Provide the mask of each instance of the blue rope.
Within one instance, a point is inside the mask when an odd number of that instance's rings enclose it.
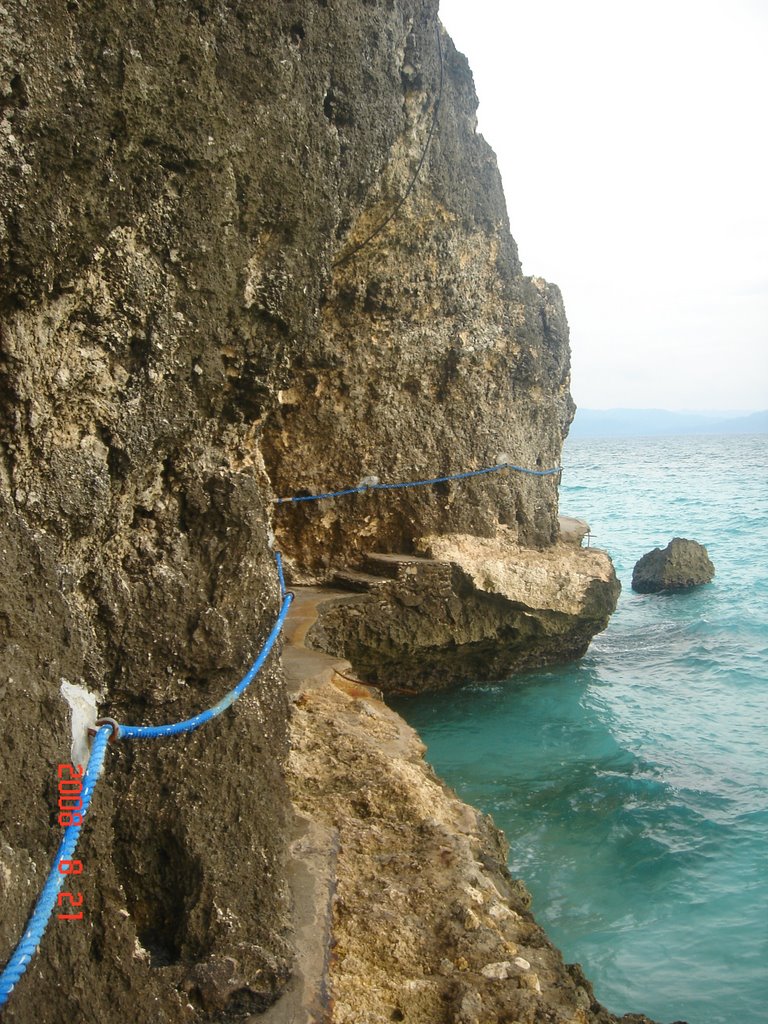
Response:
[[[279,615],[254,663],[240,682],[213,707],[193,717],[180,722],[157,726],[131,726],[119,725],[118,738],[148,738],[172,736],[192,731],[219,715],[236,701],[248,687],[258,673],[275,644],[294,597],[292,593],[288,592],[284,594],[281,610]]]
[[[279,552],[275,552],[275,557],[281,594],[281,598],[285,598],[287,593],[286,589],[281,555]]]
[[[251,684],[269,655],[280,633],[295,595],[286,590],[281,555],[275,553],[282,603],[278,617],[252,666],[238,684],[213,707],[183,721],[157,726],[126,726],[110,720],[100,726],[94,738],[81,793],[82,806],[80,824],[66,827],[52,866],[23,936],[0,975],[0,1008],[4,1005],[17,982],[27,968],[45,932],[65,876],[58,870],[63,860],[72,860],[94,789],[103,768],[108,739],[165,737],[190,732],[219,715],[233,704]],[[545,477],[561,473],[561,467],[547,470],[533,470],[503,462],[494,466],[472,471],[401,483],[372,483],[323,494],[274,499],[277,504],[317,501],[373,490],[392,490],[426,486],[462,480],[498,472],[505,469],[536,477]]]
[[[189,732],[222,713],[238,699],[257,675],[274,646],[294,598],[291,592],[286,591],[281,556],[275,553],[282,600],[280,613],[254,663],[240,682],[213,707],[193,717],[180,722],[161,726],[123,726],[109,719],[110,724],[101,724],[94,738],[80,796],[82,803],[80,825],[66,826],[50,872],[30,918],[25,932],[0,976],[0,1008],[4,1005],[15,985],[28,966],[43,937],[65,877],[58,869],[62,861],[73,859],[81,828],[97,781],[102,771],[107,743],[110,738],[163,737]]]
[[[427,479],[398,483],[384,483],[362,484],[355,487],[314,495],[308,495],[279,498],[274,499],[274,503],[278,505],[303,502],[318,501],[374,490],[390,490],[412,488],[462,480],[497,472],[505,469],[519,473],[536,477],[544,477],[556,475],[562,472],[562,467],[544,470],[534,470],[507,463],[497,465],[476,470]]]
[[[94,789],[102,771],[107,744],[113,728],[109,725],[100,727],[94,739],[81,793],[82,806],[79,812],[81,819],[80,825],[70,825],[65,828],[49,874],[31,915],[25,932],[0,976],[0,1008],[4,1005],[14,987],[27,968],[42,939],[66,875],[61,873],[59,867],[63,860],[73,860],[81,830]]]
[[[159,726],[126,726],[110,720],[99,728],[94,739],[81,793],[82,804],[80,824],[66,827],[51,869],[31,916],[25,932],[0,976],[0,1008],[4,1005],[17,982],[27,968],[45,932],[65,876],[58,870],[63,860],[72,860],[94,789],[103,768],[108,739],[165,737],[190,732],[219,715],[233,704],[251,684],[274,647],[294,598],[293,594],[286,589],[281,556],[275,553],[282,603],[278,617],[252,666],[238,684],[214,706],[186,720]],[[372,483],[323,494],[274,499],[277,504],[317,501],[373,490],[392,490],[426,486],[462,480],[498,472],[505,469],[536,477],[552,476],[562,472],[560,467],[547,470],[533,470],[507,463],[472,471],[401,483]]]

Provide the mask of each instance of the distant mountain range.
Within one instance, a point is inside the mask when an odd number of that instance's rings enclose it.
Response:
[[[633,437],[668,435],[707,434],[751,434],[768,432],[768,410],[746,415],[706,412],[673,412],[661,410],[620,409],[602,410],[583,409],[579,408],[569,433],[570,438],[593,437]]]

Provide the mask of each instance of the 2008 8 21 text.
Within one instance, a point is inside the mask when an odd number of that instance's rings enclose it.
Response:
[[[57,773],[58,781],[58,822],[61,827],[78,826],[82,821],[81,811],[82,807],[83,766],[63,763],[58,765]],[[75,908],[83,906],[83,896],[81,892],[62,891],[57,894],[57,906],[64,909],[68,904],[70,913],[59,912],[57,916],[59,920],[83,920],[83,911],[74,912]],[[64,875],[78,875],[82,873],[83,868],[82,861],[62,859],[59,865],[59,872]]]

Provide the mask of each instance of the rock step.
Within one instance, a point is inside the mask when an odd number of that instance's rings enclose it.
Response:
[[[415,555],[369,552],[364,554],[364,566],[367,571],[378,576],[393,579],[398,578],[403,570],[410,566],[432,564],[435,560]]]
[[[308,648],[303,645],[307,634],[317,620],[320,607],[327,603],[354,603],[357,599],[347,592],[315,587],[295,587],[294,598],[285,623],[283,633],[285,643],[282,654],[282,664],[289,693],[297,693],[303,690],[332,683],[336,673],[348,674],[352,671],[350,662],[342,658],[334,657],[314,648]]]
[[[375,575],[354,570],[342,570],[334,573],[333,580],[334,586],[357,592],[368,592],[381,589],[386,584],[387,579],[381,575]]]

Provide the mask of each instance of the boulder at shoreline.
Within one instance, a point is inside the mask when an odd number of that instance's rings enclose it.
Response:
[[[682,538],[674,538],[664,549],[656,548],[642,557],[634,566],[631,588],[640,593],[655,593],[663,591],[684,590],[711,582],[715,574],[715,569],[704,546],[695,541]]]

